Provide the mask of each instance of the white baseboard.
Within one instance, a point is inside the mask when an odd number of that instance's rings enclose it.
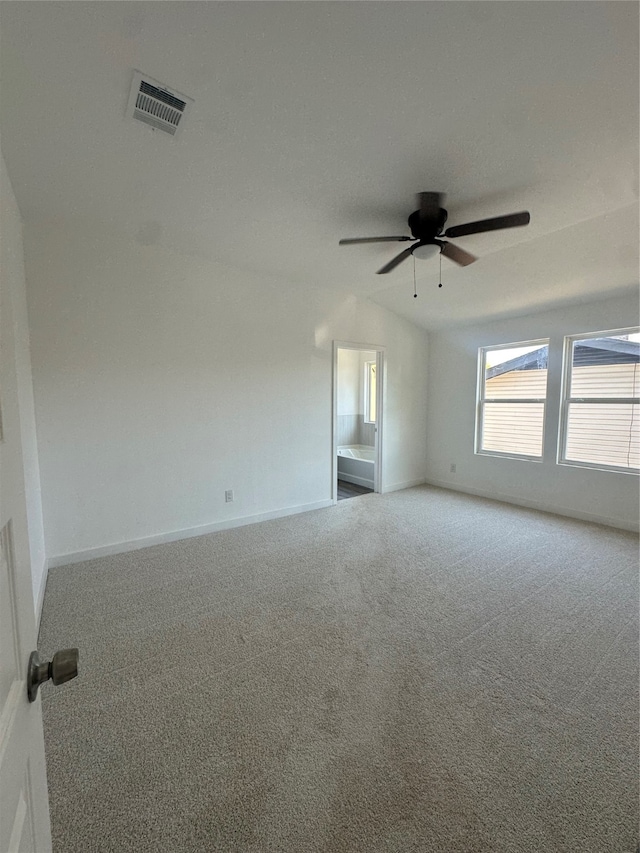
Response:
[[[373,490],[374,486],[373,480],[356,476],[357,475],[347,474],[342,472],[338,472],[338,480],[344,481],[364,487],[369,488]]]
[[[48,568],[52,568],[141,549],[156,545],[209,534],[260,522],[329,507],[333,505],[333,501],[330,499],[304,505],[295,506],[244,517],[236,518],[192,528],[175,531],[75,552],[54,556],[48,559]]]
[[[382,493],[387,493],[423,485],[427,482],[424,477],[418,479],[392,484],[385,485],[381,490]]]
[[[540,511],[613,527],[638,533],[640,525],[636,522],[598,515],[551,504],[502,493],[479,489],[448,481],[427,478],[425,482],[430,485],[490,499]]]

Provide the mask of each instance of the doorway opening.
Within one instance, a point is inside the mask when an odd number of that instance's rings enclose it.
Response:
[[[383,395],[384,348],[371,345],[334,341],[333,410],[332,474],[333,484],[332,497],[334,502],[381,490],[381,463]]]

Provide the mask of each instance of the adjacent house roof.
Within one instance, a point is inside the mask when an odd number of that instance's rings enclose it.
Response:
[[[582,340],[574,347],[574,365],[583,366],[598,364],[606,364],[640,362],[640,342],[606,337]],[[548,346],[544,346],[538,349],[488,369],[485,374],[487,380],[499,375],[513,371],[546,369],[548,365]]]

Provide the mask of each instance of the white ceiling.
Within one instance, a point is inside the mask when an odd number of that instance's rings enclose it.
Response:
[[[534,311],[638,286],[638,3],[624,2],[54,2],[5,2],[0,3],[2,50],[2,148],[24,221],[55,221],[134,237],[143,244],[159,244],[313,288],[323,285],[367,296],[427,328]],[[456,240],[481,260],[465,269],[442,259],[443,289],[438,289],[438,259],[415,262],[419,299],[413,299],[413,259],[383,277],[374,272],[403,247],[400,243],[338,247],[339,238],[404,233],[416,191],[446,191],[450,224],[527,209],[531,212],[531,226]],[[134,68],[195,99],[187,126],[177,140],[124,116]]]

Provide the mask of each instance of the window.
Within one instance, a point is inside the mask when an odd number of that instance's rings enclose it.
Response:
[[[639,471],[640,465],[640,329],[635,328],[565,338],[565,373],[562,427],[559,462],[613,470]]]
[[[476,431],[476,453],[538,460],[542,458],[547,379],[548,349],[548,339],[536,341],[481,348],[479,352],[479,374]]]
[[[376,361],[367,361],[364,365],[364,422],[375,424],[376,420]]]

